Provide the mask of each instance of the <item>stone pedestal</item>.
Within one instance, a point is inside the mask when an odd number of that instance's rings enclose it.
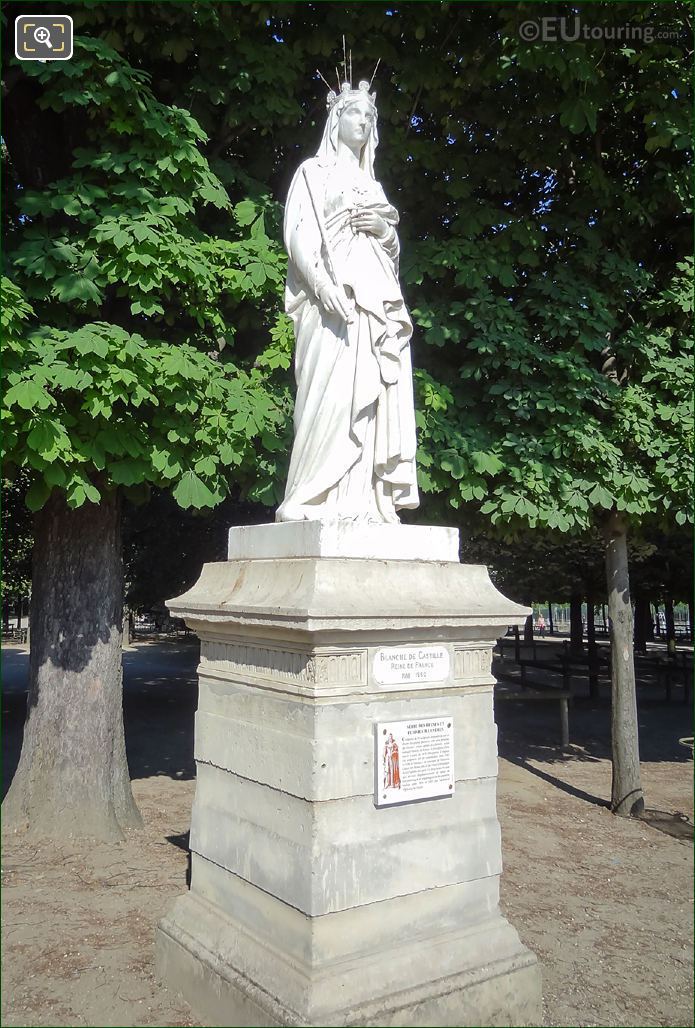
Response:
[[[522,624],[528,611],[504,598],[493,586],[484,567],[457,564],[451,530],[383,525],[360,537],[360,528],[330,530],[311,523],[232,529],[229,562],[206,565],[197,585],[168,606],[201,637],[200,696],[196,724],[197,782],[191,829],[192,890],[177,900],[157,930],[157,973],[210,1025],[424,1025],[538,1025],[540,1017],[540,968],[499,911],[500,833],[495,804],[497,754],[490,666],[493,641],[509,625]],[[375,807],[375,723],[440,716],[454,722],[455,795],[389,807]],[[436,645],[448,651],[448,672],[442,681],[376,683],[373,660],[383,647]]]

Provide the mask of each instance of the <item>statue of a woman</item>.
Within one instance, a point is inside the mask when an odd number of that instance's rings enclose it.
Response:
[[[339,94],[329,92],[327,121],[317,155],[301,164],[291,184],[285,211],[284,236],[289,259],[285,307],[294,324],[296,340],[295,368],[297,391],[294,423],[295,435],[284,501],[275,515],[278,521],[345,519],[398,523],[397,509],[418,507],[415,458],[416,442],[410,348],[412,326],[398,282],[398,215],[374,177],[373,162],[378,141],[376,100],[365,81],[355,90],[346,82]]]

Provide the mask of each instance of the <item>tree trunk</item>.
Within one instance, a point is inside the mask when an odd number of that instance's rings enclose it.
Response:
[[[673,599],[667,598],[664,605],[665,611],[665,634],[668,652],[671,656],[676,653],[676,647],[675,624]]]
[[[635,600],[634,623],[634,648],[636,653],[644,654],[647,650],[647,639],[648,631],[647,622],[651,620],[651,616],[649,603],[646,597],[642,594],[637,594]]]
[[[634,660],[632,647],[633,641],[632,611],[629,590],[628,558],[625,520],[614,510],[605,523],[605,552],[611,655],[612,695],[611,702],[612,762],[612,781],[611,810],[620,816],[638,816],[645,810],[640,776],[639,745]]]
[[[688,601],[688,625],[690,641],[692,643],[695,639],[694,620],[693,622],[694,614],[694,604],[691,597]]]
[[[580,594],[572,594],[570,600],[570,650],[575,653],[583,653],[583,631],[582,608],[582,598]]]
[[[529,615],[526,619],[524,626],[524,634],[523,638],[525,644],[532,644],[534,639],[533,620],[533,615]]]
[[[593,598],[590,593],[587,598],[587,646],[589,666],[588,670],[589,674],[589,692],[592,699],[599,700],[599,684],[598,675],[599,671],[598,660],[598,655],[595,638],[595,627]]]
[[[122,704],[121,622],[123,582],[120,529],[120,502],[116,493],[106,494],[99,505],[88,503],[75,511],[68,508],[61,493],[55,491],[36,519],[31,602],[32,637],[28,704],[21,758],[2,809],[6,826],[56,838],[86,836],[109,840],[123,839],[122,829],[142,823],[132,795],[125,750]]]
[[[647,615],[645,621],[645,636],[647,642],[654,642],[655,636],[654,616],[651,603],[648,603],[647,608]]]
[[[549,635],[553,635],[554,631],[553,612],[552,607],[552,603],[548,601],[548,627]]]

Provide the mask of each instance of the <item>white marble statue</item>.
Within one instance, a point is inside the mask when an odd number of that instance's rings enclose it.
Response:
[[[396,229],[398,214],[374,176],[374,156],[378,141],[375,96],[364,81],[355,89],[345,82],[340,93],[328,94],[328,115],[318,153],[299,167],[290,188],[285,211],[284,238],[289,258],[285,308],[294,322],[296,341],[295,370],[297,386],[293,447],[284,501],[277,510],[276,521],[335,520],[398,522],[398,509],[418,507],[415,458],[416,443],[410,346],[412,327],[398,281],[399,244]]]

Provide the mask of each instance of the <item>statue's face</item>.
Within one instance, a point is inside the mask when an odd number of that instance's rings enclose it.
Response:
[[[367,141],[372,130],[374,119],[374,108],[367,98],[359,98],[347,106],[340,116],[338,131],[338,138],[349,147],[363,146]]]

